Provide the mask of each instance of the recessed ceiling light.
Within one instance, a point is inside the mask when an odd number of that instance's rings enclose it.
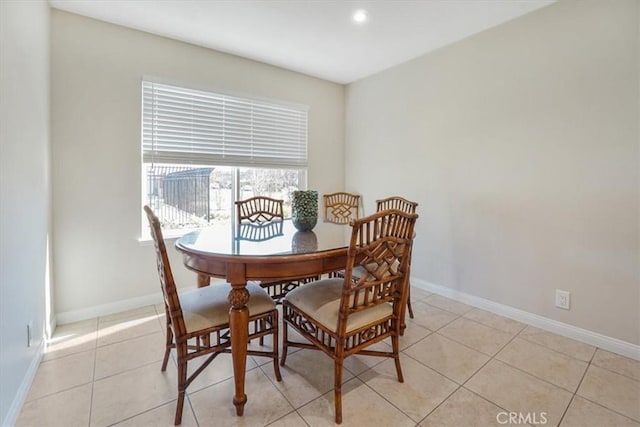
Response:
[[[368,19],[368,15],[367,11],[363,9],[358,9],[360,10],[355,11],[352,18],[354,22],[359,23],[363,23]]]

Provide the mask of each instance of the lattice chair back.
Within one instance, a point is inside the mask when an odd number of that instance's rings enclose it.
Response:
[[[376,211],[378,212],[390,209],[395,209],[409,213],[416,213],[418,203],[410,201],[400,196],[394,196],[376,201],[377,207]],[[414,318],[414,315],[412,306],[410,293],[411,289],[409,282],[407,278],[407,307],[410,318]],[[404,321],[403,319],[402,331],[405,327]]]
[[[410,213],[415,213],[418,205],[418,203],[410,201],[402,197],[398,196],[391,197],[375,201],[377,205],[376,211],[379,212],[383,210],[395,209],[403,212]]]
[[[284,216],[283,211],[283,200],[262,196],[258,196],[235,202],[237,209],[237,223],[249,222],[250,223],[262,223],[272,221],[275,219],[283,220]]]
[[[349,223],[349,221],[359,218],[360,195],[344,192],[338,192],[324,195],[324,205],[325,221],[337,223]]]
[[[149,223],[151,235],[153,239],[156,253],[157,264],[157,268],[165,305],[165,311],[167,321],[171,326],[176,337],[184,335],[186,332],[183,316],[175,282],[173,277],[159,220],[148,205],[143,207]]]
[[[362,311],[384,304],[392,303],[394,319],[399,322],[402,297],[409,269],[410,250],[412,245],[417,214],[407,213],[397,210],[386,210],[352,222],[352,233],[346,267],[338,324],[338,335],[344,334],[349,316]],[[353,340],[367,340],[388,331],[379,329],[392,328],[396,326],[391,321],[383,323],[373,323],[372,330],[347,338]],[[353,275],[354,266],[359,266],[363,273],[359,278]],[[358,342],[346,343],[347,348],[358,346]]]

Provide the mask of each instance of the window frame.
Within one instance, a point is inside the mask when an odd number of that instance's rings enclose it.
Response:
[[[234,177],[231,192],[231,203],[229,207],[231,215],[235,215],[234,202],[239,199],[241,190],[240,185],[240,170],[244,168],[289,170],[295,170],[298,174],[298,187],[305,190],[307,186],[308,156],[308,106],[275,99],[263,98],[242,94],[232,93],[228,91],[204,89],[181,83],[169,82],[165,80],[147,76],[143,76],[141,83],[141,140],[140,144],[141,152],[140,162],[141,168],[141,201],[143,206],[148,203],[147,172],[147,165],[178,165],[191,168],[204,167],[227,167],[234,168],[233,173]],[[240,161],[236,158],[230,161],[222,158],[217,161],[210,156],[203,162],[195,162],[193,158],[181,161],[168,163],[165,157],[159,159],[147,150],[150,145],[145,146],[145,136],[149,140],[148,130],[145,126],[145,120],[148,120],[148,105],[145,105],[145,85],[157,85],[178,90],[183,90],[187,93],[193,92],[222,97],[239,99],[243,102],[255,102],[260,105],[274,106],[275,109],[282,108],[286,111],[294,108],[303,118],[305,123],[301,127],[304,131],[302,135],[300,145],[303,149],[305,155],[296,159],[293,163],[288,159],[275,158],[271,163],[263,157],[257,161],[248,158],[244,161]],[[164,233],[167,238],[175,238],[202,227],[190,227],[188,228],[180,228],[164,229]],[[141,213],[141,234],[140,241],[147,241],[151,238],[143,216]],[[155,138],[157,134],[153,134],[150,138]],[[268,148],[268,140],[266,146]]]

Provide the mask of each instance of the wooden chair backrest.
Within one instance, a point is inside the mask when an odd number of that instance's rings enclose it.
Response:
[[[339,333],[345,333],[347,319],[350,314],[367,309],[379,304],[393,303],[394,315],[400,316],[402,296],[406,282],[405,277],[408,273],[410,253],[414,234],[414,228],[418,215],[414,213],[406,213],[399,210],[385,210],[351,222],[352,232],[348,253],[338,326]],[[354,266],[361,266],[367,272],[356,277],[352,275]]]
[[[418,205],[418,203],[410,201],[402,197],[398,196],[394,196],[375,201],[377,206],[376,211],[379,212],[383,210],[396,209],[408,213],[415,213]]]
[[[325,221],[337,223],[349,223],[349,221],[359,218],[360,195],[344,192],[338,192],[334,193],[323,195],[324,201],[324,211]]]
[[[165,305],[165,309],[167,317],[167,322],[171,325],[174,335],[177,338],[186,334],[186,330],[176,286],[172,273],[159,220],[148,205],[143,207],[149,223],[151,235],[153,239],[156,253],[157,264],[157,268]]]
[[[235,202],[237,209],[237,223],[239,224],[243,222],[258,223],[268,222],[278,218],[282,220],[284,219],[283,208],[283,200],[262,196],[258,196]]]

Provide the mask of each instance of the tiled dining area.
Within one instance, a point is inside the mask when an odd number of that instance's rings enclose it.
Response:
[[[397,383],[393,360],[356,356],[346,360],[343,391],[344,426],[483,426],[523,424],[557,426],[640,426],[640,362],[511,320],[414,287],[411,293],[415,318],[409,319],[405,335],[401,339],[401,357],[405,383]],[[177,394],[175,365],[160,373],[164,344],[164,309],[162,305],[152,305],[130,311],[59,326],[43,358],[17,422],[18,426],[145,426],[172,425]],[[319,351],[291,349],[286,364],[282,369],[283,382],[275,382],[272,365],[267,358],[248,357],[246,384],[248,399],[243,418],[237,417],[231,400],[234,388],[230,354],[222,354],[189,386],[182,426],[316,426],[333,425],[333,362]]]

